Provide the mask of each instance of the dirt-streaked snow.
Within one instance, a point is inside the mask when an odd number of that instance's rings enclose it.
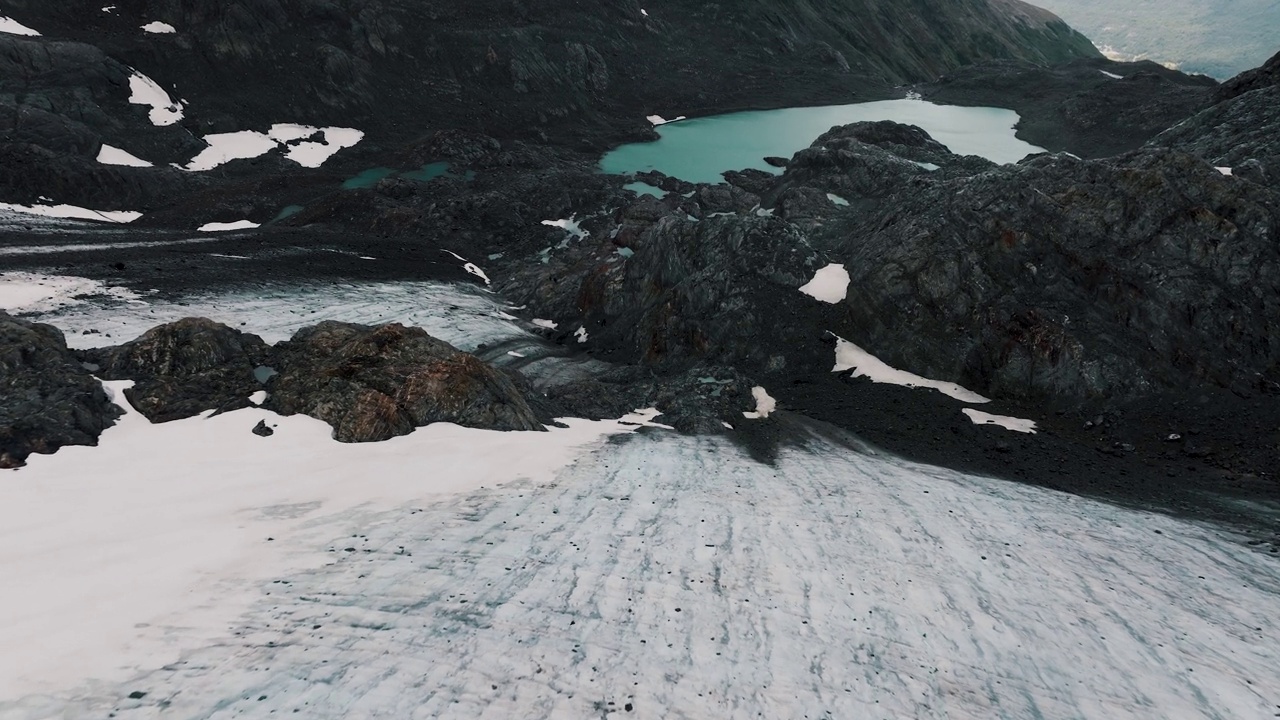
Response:
[[[965,407],[962,411],[974,424],[983,424],[996,425],[1012,431],[1030,434],[1036,433],[1036,423],[1031,420],[992,414]]]
[[[600,446],[554,474],[502,484],[477,481],[487,467],[498,477],[535,460],[454,435],[402,457],[394,444],[334,449],[369,454],[370,467],[298,458],[285,475],[255,483],[233,471],[270,465],[273,446],[312,452],[308,428],[283,424],[272,439],[249,434],[260,409],[197,422],[228,433],[238,452],[210,457],[193,438],[195,480],[167,475],[168,454],[188,445],[149,444],[124,457],[125,441],[37,462],[0,483],[7,549],[2,561],[63,591],[8,598],[52,633],[30,650],[0,642],[9,673],[0,715],[17,720],[40,717],[199,718],[335,717],[454,718],[801,718],[1262,718],[1273,714],[1280,696],[1280,563],[1213,528],[1039,489],[919,466],[814,439],[805,450],[784,450],[773,466],[756,463],[722,439],[658,433]],[[128,638],[139,671],[125,682],[74,683],[114,638]],[[407,466],[418,468],[422,482],[459,482],[459,494],[417,499],[403,495]],[[97,605],[72,598],[115,568],[119,576]],[[102,611],[91,637],[68,639],[50,617],[79,628],[94,606]],[[52,472],[56,463],[102,459],[78,478]],[[136,606],[112,604],[136,583],[155,590]],[[50,663],[59,647],[82,650],[62,664]],[[158,614],[146,627],[124,627],[145,611]]]
[[[639,415],[616,422],[566,421],[569,426],[544,433],[479,431],[440,422],[384,444],[346,444],[333,441],[329,425],[305,416],[281,417],[259,408],[156,425],[130,409],[128,415],[104,433],[98,448],[65,448],[53,456],[38,456],[0,483],[0,536],[9,548],[0,564],[8,591],[0,599],[0,699],[63,687],[67,679],[129,677],[131,669],[176,660],[180,646],[212,639],[257,597],[257,586],[291,567],[316,567],[328,560],[322,553],[301,560],[290,544],[338,513],[369,512],[513,481],[547,483],[585,447],[644,425],[650,416]],[[276,431],[267,439],[249,432],[260,419]],[[124,382],[107,383],[122,407]]]
[[[70,306],[86,304],[89,298],[99,298],[108,297],[123,301],[142,302],[137,294],[126,288],[107,285],[98,281],[80,277],[14,271],[0,274],[0,310],[12,313],[55,313]]]
[[[99,211],[66,204],[52,205],[37,204],[33,205],[22,205],[6,203],[0,203],[0,211],[54,218],[86,220],[99,222],[118,223],[128,223],[142,216],[142,212],[128,211]]]

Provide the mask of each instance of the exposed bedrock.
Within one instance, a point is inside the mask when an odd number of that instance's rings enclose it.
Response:
[[[0,468],[20,467],[31,453],[52,453],[65,445],[95,445],[102,431],[112,425],[121,412],[111,401],[102,386],[68,349],[62,331],[49,325],[29,322],[0,311],[0,406]]]

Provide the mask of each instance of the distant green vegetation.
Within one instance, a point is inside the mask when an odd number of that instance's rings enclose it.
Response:
[[[1280,0],[1030,0],[1036,4],[1051,10],[1091,39],[1105,51],[1113,52],[1127,59],[1140,58],[1175,64],[1184,71],[1204,73],[1222,79],[1259,65],[1280,50]]]

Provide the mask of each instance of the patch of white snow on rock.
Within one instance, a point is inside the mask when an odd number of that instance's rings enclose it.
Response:
[[[97,162],[107,165],[138,167],[153,167],[153,163],[140,159],[124,150],[119,148],[104,144],[101,148],[96,158]]]
[[[317,168],[339,151],[357,144],[363,139],[363,132],[355,129],[334,127],[323,128],[292,124],[276,124],[266,133],[250,130],[208,135],[203,138],[207,146],[182,169],[190,171],[208,171],[233,160],[256,158],[278,149],[283,150],[286,159],[308,168]],[[317,136],[320,140],[305,140]]]
[[[55,311],[65,307],[83,304],[88,297],[107,297],[120,300],[141,302],[137,294],[126,288],[106,285],[98,281],[80,277],[42,274],[17,271],[0,273],[0,311],[23,314]]]
[[[837,337],[836,362],[832,372],[843,372],[852,370],[852,377],[866,377],[873,382],[897,385],[914,388],[927,388],[935,390],[962,402],[971,403],[986,403],[990,400],[955,383],[933,380],[905,371],[899,370],[890,366],[853,343]]]
[[[176,28],[170,24],[159,21],[154,21],[140,27],[142,30],[148,33],[157,34],[172,34],[176,33]]]
[[[991,414],[965,407],[962,411],[974,424],[985,425],[996,425],[1015,432],[1035,434],[1037,425],[1031,420]]]
[[[749,419],[765,419],[776,410],[776,400],[768,394],[767,390],[759,385],[752,388],[752,395],[756,402],[756,409],[753,411],[744,412],[743,416]]]
[[[162,127],[172,125],[180,121],[185,115],[181,104],[173,102],[168,93],[153,80],[135,70],[129,79],[131,94],[129,100],[131,104],[145,105],[151,108],[149,116],[153,125]]]
[[[33,37],[38,37],[42,35],[35,30],[24,25],[13,19],[0,14],[0,33],[5,33]]]
[[[222,232],[239,230],[254,229],[260,227],[261,224],[246,220],[230,222],[213,222],[202,225],[198,229],[199,232]]]
[[[15,213],[54,218],[73,219],[115,223],[129,223],[141,217],[143,213],[131,211],[99,211],[66,204],[52,205],[44,205],[40,204],[27,206],[7,203],[0,203],[0,211],[7,211]]]
[[[817,271],[810,282],[799,288],[801,292],[825,303],[834,304],[841,303],[846,297],[851,278],[843,264],[830,264]]]

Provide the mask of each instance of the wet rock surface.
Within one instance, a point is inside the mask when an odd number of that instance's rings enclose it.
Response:
[[[66,445],[95,445],[100,434],[122,414],[107,396],[101,385],[68,349],[62,332],[53,326],[29,322],[0,311],[0,407],[0,468],[20,467],[31,453],[49,454]]]
[[[373,327],[333,322],[325,322],[298,332],[291,340],[276,347],[273,367],[280,372],[268,382],[269,397],[264,406],[285,415],[303,413],[325,421],[334,427],[334,438],[343,442],[371,442],[404,435],[432,422],[451,422],[462,426],[500,430],[543,430],[543,425],[510,376],[418,329],[395,324]]]

